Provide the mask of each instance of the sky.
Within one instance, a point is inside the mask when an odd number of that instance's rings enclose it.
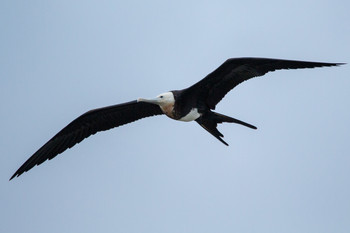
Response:
[[[170,233],[188,232],[195,233],[230,232],[253,233],[257,232],[340,233],[350,232],[350,143],[350,66],[272,72],[243,83],[230,92],[218,105],[216,111],[258,126],[256,130],[233,124],[220,125],[219,129],[224,135],[229,147],[225,146],[195,123],[177,122],[163,116],[149,118],[92,136],[53,159],[10,181],[11,175],[42,145],[71,121],[88,110],[133,100],[139,97],[153,97],[165,91],[185,88],[201,79],[230,57],[263,57],[330,62],[350,63],[350,2],[345,0],[247,1],[79,1],[0,1],[0,97],[1,101],[0,166],[0,232],[14,233],[23,232],[50,233],[73,232],[135,232]]]

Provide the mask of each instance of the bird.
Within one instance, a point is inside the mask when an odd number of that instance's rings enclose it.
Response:
[[[67,149],[72,147],[86,138],[98,132],[107,130],[127,124],[143,118],[159,115],[165,115],[174,120],[188,122],[195,121],[207,131],[226,146],[229,146],[223,139],[223,134],[218,131],[217,126],[222,123],[234,123],[242,125],[252,129],[258,129],[253,125],[237,119],[218,113],[214,111],[217,104],[224,98],[227,93],[241,83],[254,77],[262,76],[269,72],[277,70],[339,66],[346,63],[334,63],[303,61],[267,58],[249,57],[242,58],[232,58],[228,59],[216,69],[201,80],[190,87],[180,90],[175,90],[163,93],[152,99],[139,98],[130,102],[94,109],[87,112],[75,119],[55,135],[32,155],[12,176],[10,180],[30,170],[36,165],[41,165],[44,161],[52,159]]]

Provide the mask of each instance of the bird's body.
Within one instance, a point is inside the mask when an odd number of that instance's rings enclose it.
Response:
[[[200,81],[186,89],[167,92],[159,95],[153,99],[148,99],[140,98],[130,102],[97,109],[89,111],[74,120],[59,132],[28,159],[14,174],[10,179],[20,175],[35,166],[40,164],[46,160],[52,158],[97,132],[106,130],[126,124],[147,117],[164,114],[172,119],[186,122],[195,121],[224,144],[229,145],[222,139],[223,135],[217,130],[217,124],[225,122],[240,124],[256,130],[256,127],[252,125],[236,119],[214,112],[216,106],[229,91],[239,84],[251,78],[264,75],[268,72],[283,69],[290,69],[309,68],[342,65],[339,63],[331,63],[311,62],[261,58],[231,58],[226,61],[219,67]]]

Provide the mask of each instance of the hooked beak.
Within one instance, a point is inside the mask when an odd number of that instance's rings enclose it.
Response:
[[[155,104],[159,104],[159,98],[146,99],[142,98],[138,98],[137,101],[138,102],[143,102]]]

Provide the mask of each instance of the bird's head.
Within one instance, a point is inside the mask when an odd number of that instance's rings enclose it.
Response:
[[[137,101],[140,102],[145,102],[160,105],[158,106],[163,106],[171,104],[172,105],[173,105],[175,101],[174,94],[171,92],[166,92],[159,95],[155,98],[151,99],[138,98]]]

